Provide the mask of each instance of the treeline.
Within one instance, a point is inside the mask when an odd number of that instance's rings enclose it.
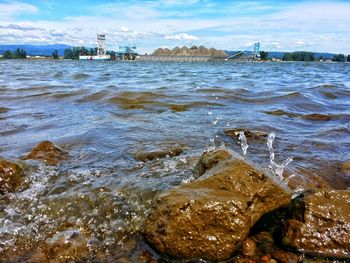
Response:
[[[97,47],[88,49],[83,46],[78,46],[80,47],[74,47],[65,49],[63,58],[66,59],[70,59],[77,60],[79,59],[79,55],[84,55],[93,56],[97,55]],[[116,55],[114,51],[107,51],[106,54],[111,56],[111,59],[115,58]]]
[[[339,54],[335,55],[332,59],[332,61],[339,62],[350,62],[350,55],[347,56],[347,57],[343,54]]]
[[[90,51],[86,48],[83,46],[79,46],[81,47],[76,47],[68,48],[64,50],[64,59],[79,59],[79,55],[91,55],[95,54],[97,49],[90,49]]]
[[[323,61],[325,60],[322,56],[317,58],[316,57],[314,53],[310,52],[292,52],[290,53],[285,53],[283,57],[283,61]],[[350,55],[347,56],[347,57],[343,54],[335,54],[331,60],[335,62],[350,62]]]
[[[283,57],[283,61],[315,61],[315,57],[314,53],[310,52],[294,52],[290,53],[285,53]]]
[[[27,56],[27,54],[25,50],[20,48],[17,48],[15,52],[13,52],[10,50],[5,50],[2,57],[4,58],[2,59],[25,59]]]

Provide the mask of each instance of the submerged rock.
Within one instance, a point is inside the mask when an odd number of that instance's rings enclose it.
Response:
[[[43,141],[33,148],[31,152],[28,155],[21,158],[22,160],[26,160],[31,159],[44,161],[46,164],[51,165],[56,165],[61,161],[67,159],[68,155],[67,153],[51,142],[49,141]]]
[[[89,255],[89,245],[87,240],[83,233],[79,230],[70,229],[60,232],[58,232],[50,238],[40,245],[40,250],[32,256],[32,262],[54,262],[58,263],[71,262],[80,262],[87,259]]]
[[[246,138],[250,140],[259,140],[263,139],[264,141],[267,139],[268,135],[268,133],[261,131],[252,131],[245,129],[236,128],[232,129],[228,129],[224,130],[224,134],[234,139],[235,140],[237,140],[239,135],[239,132],[242,131],[244,132]]]
[[[308,254],[350,259],[350,192],[343,190],[316,190],[307,192],[301,198],[297,200],[293,210],[294,215],[292,219],[287,220],[284,226],[282,237],[283,244],[304,253]]]
[[[159,159],[167,157],[173,157],[179,155],[183,152],[183,150],[181,146],[177,146],[169,148],[165,148],[146,150],[147,151],[142,150],[136,153],[135,155],[135,159],[139,161],[143,161],[144,162],[152,160]]]
[[[0,160],[0,194],[5,194],[9,192],[15,192],[20,186],[22,181],[21,176],[23,171],[22,171],[21,167],[17,164],[16,163],[5,160]]]
[[[251,228],[263,214],[289,203],[291,197],[288,189],[273,178],[264,174],[259,170],[238,157],[227,160],[219,161],[217,165],[199,179],[191,183],[179,186],[160,194],[144,223],[143,233],[146,239],[159,251],[175,257],[192,259],[199,258],[213,260],[226,260],[241,247]],[[213,156],[219,153],[213,152]]]

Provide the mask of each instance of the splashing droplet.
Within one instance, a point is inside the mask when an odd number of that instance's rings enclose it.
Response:
[[[239,141],[239,142],[241,146],[242,152],[243,150],[243,155],[246,155],[247,151],[247,150],[249,146],[247,142],[246,135],[245,137],[244,131],[238,131],[240,132],[236,132],[234,133],[240,137],[238,137]]]
[[[275,137],[276,134],[273,132],[271,132],[268,137],[267,144],[270,154],[270,160],[269,169],[277,176],[283,181],[287,183],[283,176],[283,174],[284,170],[289,163],[294,159],[290,157],[286,159],[283,163],[279,165],[274,161],[275,157],[273,146],[273,144]]]

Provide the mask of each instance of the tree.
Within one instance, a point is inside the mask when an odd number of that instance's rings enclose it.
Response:
[[[82,46],[80,47],[76,47],[68,48],[64,50],[64,59],[79,59],[79,55],[87,55],[89,54],[89,50],[86,48]],[[91,50],[90,51],[91,53]]]
[[[339,62],[345,62],[346,59],[344,54],[339,54],[335,55],[332,59],[332,61]]]
[[[18,59],[25,59],[27,55],[25,50],[20,48],[17,48],[14,54],[13,53],[13,58]]]
[[[64,59],[73,59],[73,54],[71,48],[68,48],[64,50]]]
[[[268,58],[268,52],[262,51],[260,51],[260,56],[261,60],[262,60],[266,61]]]
[[[13,57],[13,55],[11,51],[9,50],[5,50],[3,54],[3,58],[6,59],[12,59]]]
[[[347,58],[347,62],[350,62],[350,55],[348,55]]]
[[[285,53],[283,59],[285,61],[315,61],[315,57],[314,53],[310,52],[308,52],[302,51],[304,52],[299,52]]]
[[[57,49],[56,51],[55,49],[52,53],[53,60],[54,59],[58,59],[59,57]]]

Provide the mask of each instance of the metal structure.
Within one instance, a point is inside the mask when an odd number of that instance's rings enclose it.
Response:
[[[119,50],[120,51],[116,52],[117,59],[122,60],[135,60],[138,55],[135,44],[132,46],[119,46]]]
[[[258,57],[260,57],[260,44],[259,42],[255,42],[253,48],[253,56]]]
[[[252,47],[253,49],[254,50],[248,49],[247,49],[243,51],[239,51],[227,58],[226,60],[232,60],[245,62],[246,61],[256,61],[260,60],[260,42],[254,42]]]
[[[106,36],[103,34],[97,34],[97,55],[106,55]]]

